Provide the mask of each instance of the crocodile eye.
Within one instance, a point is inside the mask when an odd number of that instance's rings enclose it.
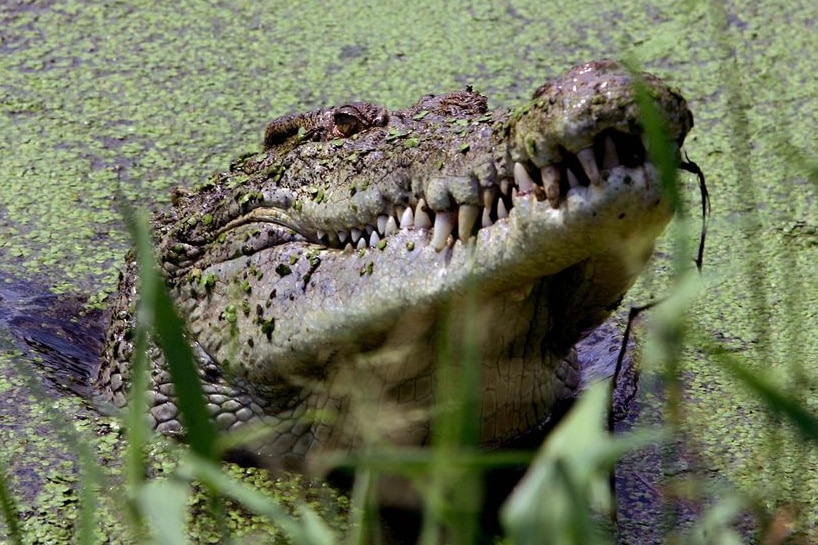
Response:
[[[342,136],[347,137],[351,136],[361,131],[365,126],[364,120],[360,116],[359,112],[353,112],[347,109],[340,109],[334,112],[333,117],[335,128]]]

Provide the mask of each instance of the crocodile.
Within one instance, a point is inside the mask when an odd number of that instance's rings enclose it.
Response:
[[[576,394],[581,372],[575,346],[608,319],[651,258],[655,242],[673,216],[673,207],[650,156],[634,86],[637,78],[664,118],[669,146],[677,162],[694,120],[681,93],[647,72],[636,75],[615,61],[599,60],[575,67],[539,87],[528,102],[509,110],[489,110],[485,96],[471,89],[423,97],[410,108],[394,110],[363,101],[275,119],[267,128],[260,151],[243,155],[194,191],[175,191],[170,207],[156,214],[152,222],[161,270],[186,325],[214,422],[221,430],[232,431],[257,423],[265,425],[264,438],[253,442],[252,451],[282,469],[305,471],[325,453],[357,451],[374,440],[398,446],[424,446],[431,442],[433,418],[446,408],[436,376],[448,346],[450,363],[475,360],[480,379],[478,439],[485,449],[501,448],[548,420],[558,402]],[[95,391],[114,406],[125,406],[138,280],[136,257],[130,254],[116,295]],[[159,432],[184,433],[162,351],[151,348],[150,421]],[[478,356],[467,359],[469,345]]]

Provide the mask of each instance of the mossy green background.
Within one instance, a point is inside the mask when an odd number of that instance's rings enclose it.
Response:
[[[368,2],[267,2],[18,0],[0,5],[0,281],[32,280],[55,291],[87,293],[98,301],[115,288],[116,270],[128,244],[116,202],[121,198],[154,211],[168,201],[170,187],[196,185],[237,155],[258,147],[265,124],[277,115],[353,100],[371,100],[392,107],[406,107],[423,94],[472,86],[488,95],[493,107],[513,106],[544,80],[579,62],[600,57],[630,58],[682,88],[696,117],[696,127],[685,149],[708,176],[714,207],[703,288],[689,311],[691,327],[719,341],[791,389],[816,410],[818,282],[814,273],[818,249],[816,189],[806,173],[818,160],[815,128],[818,124],[818,5],[813,1],[630,1],[619,5],[594,1],[437,2],[432,0]],[[818,525],[816,454],[773,420],[692,344],[686,352],[686,422],[701,447],[701,467],[765,498],[773,512],[783,507],[798,514],[802,531]],[[14,365],[30,363],[12,350],[6,332],[0,330],[1,463],[5,467],[36,459],[45,467],[8,470],[18,490],[56,482],[72,472],[37,451],[56,452],[46,413]],[[674,289],[661,273],[641,285],[640,296],[657,295]],[[657,269],[669,264],[670,242],[660,248]]]

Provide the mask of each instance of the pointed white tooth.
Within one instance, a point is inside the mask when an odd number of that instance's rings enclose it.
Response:
[[[396,220],[393,216],[389,216],[384,229],[384,235],[387,236],[397,233],[398,227]]]
[[[497,190],[493,187],[485,188],[482,193],[483,199],[483,203],[481,223],[482,228],[492,225],[493,223],[490,216],[495,200],[497,197]]]
[[[446,211],[436,212],[435,219],[434,230],[431,242],[436,251],[440,251],[446,246],[448,238],[454,228],[453,213]]]
[[[316,233],[317,238],[319,241],[323,239],[326,235],[326,233],[325,232],[321,230],[317,230]]]
[[[490,187],[491,188],[484,188],[482,192],[482,196],[483,206],[485,208],[491,209],[495,198],[495,189]]]
[[[572,168],[566,168],[568,182],[570,188],[575,188],[580,186],[580,183],[577,177],[571,169]]]
[[[362,237],[358,240],[356,248],[359,250],[364,249],[367,247],[367,242],[365,237]]]
[[[593,147],[591,146],[579,151],[577,157],[591,184],[596,184],[597,186],[600,182],[600,177],[594,154]]]
[[[520,193],[526,194],[534,190],[534,182],[523,165],[519,162],[515,162],[514,167],[514,178]]]
[[[362,230],[357,228],[353,228],[350,230],[350,234],[352,243],[357,243],[360,238],[362,234]]]
[[[353,251],[353,247],[351,243],[348,242],[344,247],[343,251],[348,253]]]
[[[429,228],[432,226],[432,222],[428,212],[426,210],[426,203],[424,199],[420,199],[417,205],[415,212],[415,228],[420,229]]]
[[[609,170],[614,168],[620,164],[617,151],[612,137],[608,135],[605,140],[603,158],[603,162],[602,169]]]
[[[369,246],[375,248],[380,241],[380,238],[377,232],[373,231],[370,236],[369,242]]]
[[[400,218],[400,228],[405,229],[414,228],[414,216],[411,207],[407,207],[402,214]]]
[[[472,230],[480,212],[480,208],[475,205],[464,204],[459,207],[458,214],[458,235],[461,240],[465,241],[471,236]]]
[[[509,194],[509,190],[511,186],[511,180],[507,179],[502,179],[500,182],[500,189],[503,195],[507,195]]]
[[[497,206],[497,216],[498,220],[503,219],[508,217],[508,212],[504,203],[502,199],[498,199]]]
[[[377,230],[379,234],[384,234],[386,226],[386,224],[388,220],[388,216],[384,214],[380,214],[377,219]]]
[[[493,225],[493,223],[490,217],[491,208],[483,208],[482,216],[481,221],[481,226],[484,227],[488,227],[492,225]]]
[[[348,237],[349,237],[349,233],[345,231],[338,231],[338,237],[341,243],[345,242]]]
[[[541,174],[547,199],[552,208],[556,208],[559,206],[560,190],[560,183],[561,175],[559,165],[547,165],[541,169]]]

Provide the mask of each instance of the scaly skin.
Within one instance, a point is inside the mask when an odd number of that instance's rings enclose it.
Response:
[[[488,448],[501,446],[547,420],[555,402],[576,392],[579,375],[574,344],[609,316],[651,256],[654,242],[672,217],[655,169],[646,159],[630,73],[612,61],[599,61],[575,68],[538,89],[531,101],[512,111],[488,111],[485,98],[471,90],[424,98],[407,110],[389,111],[366,102],[274,120],[264,137],[264,152],[241,158],[195,193],[175,195],[173,206],[155,217],[156,240],[171,293],[187,322],[215,420],[226,431],[257,420],[270,424],[268,436],[252,447],[276,464],[297,469],[323,451],[355,449],[373,436],[399,445],[426,445],[435,404],[434,378],[444,339],[457,348],[464,328],[443,326],[475,318],[481,366],[481,442]],[[124,405],[137,270],[131,258],[122,282],[96,387],[108,400]],[[693,122],[682,95],[651,75],[641,75],[667,122],[669,135],[678,152]],[[168,375],[154,348],[151,401],[156,428],[169,434],[180,430]]]

